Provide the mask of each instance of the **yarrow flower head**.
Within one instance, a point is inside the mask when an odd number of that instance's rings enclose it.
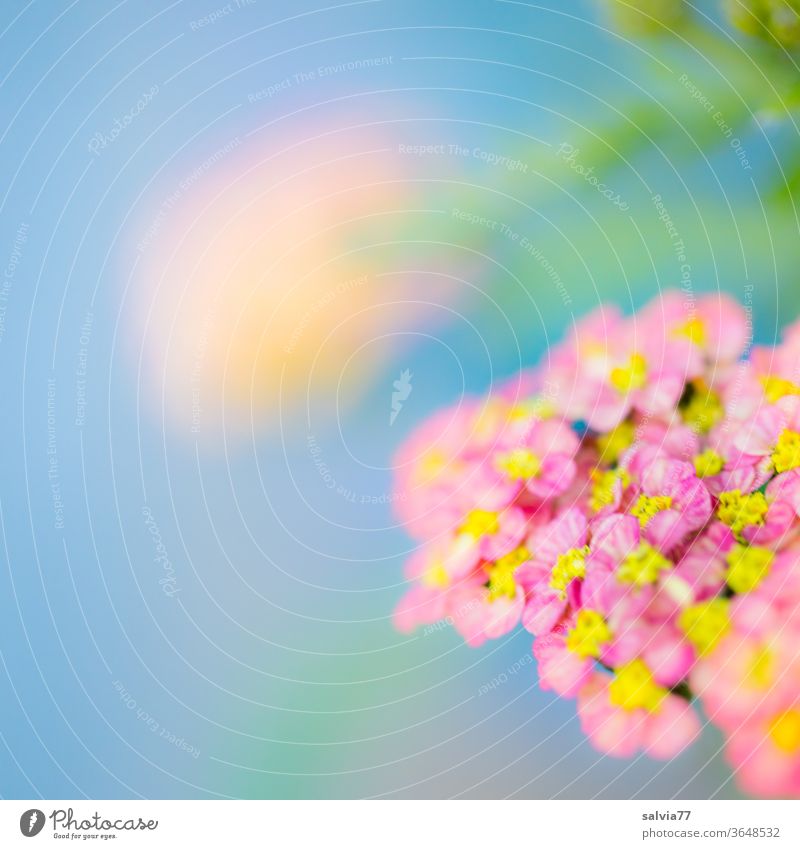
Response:
[[[576,324],[566,340],[549,351],[542,366],[522,373],[496,392],[436,413],[409,438],[397,454],[397,516],[420,544],[405,568],[410,587],[395,611],[395,624],[403,632],[444,620],[473,647],[521,627],[533,634],[540,686],[575,700],[582,727],[596,748],[609,755],[671,757],[693,741],[700,729],[695,702],[726,737],[726,754],[746,790],[757,795],[800,796],[800,322],[790,328],[777,348],[755,348],[744,362],[749,330],[745,311],[728,297],[669,292],[627,318],[613,308],[601,308]]]

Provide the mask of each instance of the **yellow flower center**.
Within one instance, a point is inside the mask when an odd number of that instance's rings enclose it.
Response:
[[[730,630],[730,621],[728,613],[729,600],[720,598],[716,598],[689,606],[681,612],[678,622],[679,626],[700,655],[706,655],[712,652],[722,638]]]
[[[497,464],[500,470],[504,471],[511,480],[526,480],[537,476],[541,468],[541,460],[528,449],[518,448],[498,457]]]
[[[757,651],[753,656],[750,663],[747,678],[748,683],[755,689],[762,690],[766,690],[772,685],[774,665],[774,656],[770,649],[765,647]]]
[[[446,456],[444,452],[432,449],[421,456],[414,465],[412,473],[413,483],[417,486],[426,486],[440,476],[449,466],[450,472],[455,473],[464,465],[458,460]]]
[[[774,376],[765,376],[760,378],[764,388],[765,398],[771,403],[775,403],[781,398],[790,395],[800,395],[800,386],[788,380]]]
[[[424,573],[422,577],[422,583],[431,588],[444,588],[448,586],[450,582],[450,578],[443,564],[439,560],[430,566]]]
[[[735,593],[746,593],[756,589],[769,574],[774,557],[773,552],[768,549],[754,546],[745,546],[736,544],[726,556],[729,568],[726,580],[728,585]]]
[[[718,394],[709,388],[705,382],[699,379],[691,382],[692,391],[687,402],[681,406],[681,414],[684,422],[697,432],[702,433],[708,433],[714,425],[718,423],[724,416],[724,407]]]
[[[612,634],[602,615],[596,611],[584,608],[578,612],[575,627],[570,630],[566,638],[566,645],[568,649],[582,658],[593,657],[599,657],[602,646],[611,641]]]
[[[434,450],[426,454],[419,463],[420,471],[431,477],[435,476],[445,467],[447,460],[443,452]]]
[[[558,556],[557,561],[551,572],[550,586],[560,592],[563,598],[567,587],[575,578],[585,578],[585,559],[589,552],[589,546],[578,549],[573,548]]]
[[[500,558],[491,566],[487,570],[489,578],[489,600],[493,601],[501,597],[514,598],[517,592],[517,587],[514,577],[515,570],[530,558],[530,553],[526,548],[520,547]]]
[[[614,488],[617,480],[621,481],[624,488],[632,481],[626,470],[606,470],[594,469],[590,475],[593,482],[589,504],[593,511],[598,512],[606,506],[611,505],[614,501]]]
[[[477,414],[473,422],[473,433],[478,440],[490,438],[497,433],[504,423],[508,418],[508,406],[506,402],[495,398],[490,398],[483,406]]]
[[[509,415],[509,419],[513,421],[523,420],[528,418],[547,419],[552,418],[557,412],[555,405],[549,399],[542,397],[537,397],[530,400],[521,401],[511,408]]]
[[[654,548],[647,543],[641,543],[636,550],[626,556],[618,568],[616,573],[618,580],[622,583],[634,584],[639,587],[655,583],[663,572],[672,568],[672,563]]]
[[[628,711],[643,709],[652,713],[658,712],[662,702],[668,693],[666,689],[657,684],[646,664],[639,658],[619,667],[613,680],[609,686],[609,696],[611,703]]]
[[[632,422],[628,420],[624,420],[618,426],[608,433],[598,437],[597,442],[601,461],[605,463],[615,463],[623,452],[633,443],[635,435],[635,428]]]
[[[669,509],[672,504],[672,498],[669,496],[654,496],[640,495],[633,507],[631,509],[631,514],[639,519],[640,524],[643,529],[655,515],[660,512]]]
[[[776,472],[780,473],[791,470],[800,466],[800,433],[786,429],[780,435],[772,455],[772,461]]]
[[[694,465],[697,476],[703,478],[713,476],[721,472],[725,464],[725,459],[719,454],[712,449],[708,449],[694,457]]]
[[[487,535],[492,535],[498,532],[499,528],[499,513],[477,509],[470,511],[460,529],[460,533],[467,534],[477,539]]]
[[[777,716],[770,724],[769,730],[770,736],[777,747],[788,754],[796,754],[800,749],[800,710],[792,708]]]
[[[763,525],[768,509],[768,504],[763,493],[759,492],[743,495],[739,489],[720,493],[717,514],[720,520],[739,535],[747,526]]]
[[[705,324],[700,317],[694,317],[675,328],[674,335],[688,338],[692,342],[703,347],[707,340],[707,333]]]
[[[645,358],[639,354],[633,353],[630,358],[627,366],[612,368],[610,375],[610,382],[620,393],[625,394],[633,390],[641,389],[646,384],[647,370],[647,364]]]

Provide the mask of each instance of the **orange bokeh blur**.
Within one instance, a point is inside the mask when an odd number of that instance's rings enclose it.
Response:
[[[213,409],[223,411],[226,421],[259,425],[273,417],[278,403],[283,414],[302,400],[313,382],[314,392],[325,386],[349,396],[380,363],[373,353],[360,357],[355,354],[374,335],[389,332],[399,310],[380,306],[390,296],[396,298],[379,275],[386,270],[386,253],[409,204],[410,193],[391,139],[371,128],[329,132],[313,131],[306,125],[301,139],[272,131],[232,143],[180,178],[151,222],[140,229],[140,261],[136,269],[137,352],[153,391],[163,395],[168,418],[182,425]],[[414,299],[413,286],[402,290],[403,299]],[[347,386],[337,387],[346,363]]]

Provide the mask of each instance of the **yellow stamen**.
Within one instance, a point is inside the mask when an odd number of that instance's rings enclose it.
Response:
[[[517,593],[517,585],[514,579],[514,574],[517,568],[531,558],[530,552],[525,547],[520,547],[500,558],[491,566],[487,570],[489,578],[489,600],[493,601],[501,597],[514,598]]]
[[[723,418],[725,410],[719,395],[708,387],[704,381],[699,379],[691,382],[693,391],[687,403],[681,406],[681,414],[684,422],[697,432],[706,433]]]
[[[551,572],[550,586],[559,591],[561,595],[565,596],[567,587],[575,578],[585,578],[585,559],[589,552],[589,546],[578,549],[573,548],[558,556],[557,561]]]
[[[773,552],[768,549],[754,546],[745,546],[736,544],[726,556],[729,567],[726,579],[728,585],[735,593],[746,593],[756,589],[769,574],[774,557]]]
[[[730,621],[728,613],[729,600],[720,598],[713,599],[689,606],[681,612],[678,622],[680,628],[701,656],[711,653],[725,634],[730,630]]]
[[[772,461],[776,472],[780,473],[788,471],[800,466],[800,433],[786,429],[780,435],[774,451],[772,455]]]
[[[725,459],[719,454],[712,449],[708,449],[694,457],[694,465],[697,476],[701,478],[710,477],[720,473],[724,467],[725,463]]]
[[[703,347],[707,340],[707,333],[705,324],[701,318],[697,317],[693,317],[685,322],[685,324],[676,327],[673,335],[686,337],[692,342]]]
[[[616,463],[623,452],[633,443],[635,435],[635,427],[631,421],[625,420],[608,433],[598,437],[597,442],[601,463]]]
[[[800,710],[792,708],[777,716],[770,724],[769,730],[770,736],[777,747],[788,754],[796,754],[800,749]]]
[[[490,438],[497,433],[508,418],[508,407],[507,403],[496,398],[491,398],[484,405],[477,414],[473,423],[473,434],[479,440]]]
[[[477,509],[469,512],[459,531],[463,534],[467,534],[477,539],[487,535],[492,535],[498,532],[499,528],[499,513]]]
[[[509,415],[510,420],[518,420],[530,418],[543,419],[541,420],[552,418],[556,413],[555,405],[549,399],[542,397],[538,397],[531,400],[520,402],[511,408]]]
[[[511,480],[525,480],[536,477],[541,469],[541,462],[537,456],[527,449],[517,448],[497,458],[497,465],[499,469],[505,472]]]
[[[639,519],[641,527],[644,528],[655,515],[660,512],[669,509],[672,504],[672,498],[669,496],[649,496],[642,494],[631,509],[631,514]]]
[[[781,398],[790,395],[800,395],[800,386],[788,380],[775,376],[762,376],[760,379],[763,385],[766,399],[771,403],[775,403]]]
[[[739,489],[720,493],[717,514],[720,520],[732,529],[735,534],[740,534],[746,527],[763,525],[768,509],[768,504],[763,493],[759,492],[743,495]]]
[[[598,658],[603,646],[612,640],[612,633],[601,614],[593,610],[583,608],[578,612],[575,627],[568,634],[566,638],[566,645],[568,649],[582,658],[593,657]]]
[[[765,647],[756,652],[751,660],[747,677],[747,681],[754,689],[761,690],[767,690],[773,683],[774,657],[770,649]]]
[[[415,483],[422,485],[429,483],[441,474],[447,466],[447,458],[442,451],[432,450],[425,453],[416,463],[414,467],[414,479]]]
[[[593,482],[589,504],[593,511],[598,512],[606,506],[613,504],[614,500],[614,490],[617,480],[621,480],[623,488],[630,484],[631,478],[625,470],[606,470],[594,469],[591,473],[591,478]]]
[[[633,390],[641,389],[646,384],[647,370],[647,364],[645,358],[639,354],[633,353],[630,358],[627,366],[623,367],[616,367],[611,370],[610,377],[610,382],[620,393],[625,394]]]
[[[609,696],[611,703],[629,711],[640,709],[653,713],[658,712],[664,699],[668,695],[668,691],[656,683],[646,664],[640,659],[636,659],[619,668],[613,680],[609,686]]]
[[[422,577],[422,583],[431,588],[446,588],[450,582],[450,578],[443,564],[437,561],[428,568],[424,573]]]
[[[640,587],[655,583],[662,573],[672,568],[672,563],[659,552],[647,543],[641,543],[637,549],[628,555],[619,566],[616,573],[618,580],[622,583],[628,583]]]

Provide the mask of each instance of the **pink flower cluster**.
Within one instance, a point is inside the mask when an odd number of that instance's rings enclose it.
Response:
[[[441,620],[448,621],[471,647],[503,636],[520,625],[531,632],[541,687],[575,700],[583,729],[599,751],[624,758],[642,752],[657,758],[670,758],[698,736],[702,717],[723,731],[726,755],[744,788],[755,795],[800,797],[800,322],[789,328],[779,347],[748,349],[749,327],[745,311],[728,297],[667,292],[631,317],[604,306],[573,327],[566,340],[550,350],[541,367],[522,373],[488,397],[466,400],[429,418],[402,446],[396,459],[399,518],[420,544],[406,566],[411,587],[396,609],[395,624],[402,632]]]

